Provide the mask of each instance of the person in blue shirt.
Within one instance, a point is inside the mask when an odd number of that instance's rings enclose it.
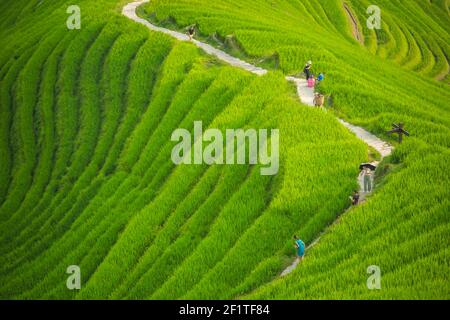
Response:
[[[305,245],[303,241],[299,239],[295,234],[294,236],[295,243],[295,247],[297,250],[297,258],[299,261],[304,257],[305,249]]]
[[[317,82],[318,80],[319,82],[324,80],[324,74],[322,73],[320,73],[317,78]]]

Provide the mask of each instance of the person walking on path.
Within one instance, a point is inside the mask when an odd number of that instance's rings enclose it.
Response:
[[[367,193],[372,191],[372,173],[370,169],[369,168],[365,168],[363,171],[363,172],[364,192]]]
[[[306,78],[306,80],[309,80],[311,78],[312,74],[312,69],[311,71],[312,65],[312,61],[308,61],[305,66],[304,70],[303,70],[305,74]]]
[[[358,191],[356,189],[353,193],[353,195],[349,197],[352,202],[352,205],[358,205],[360,196]]]
[[[314,77],[315,76],[311,76],[307,81],[307,84],[309,88],[313,88],[315,87],[316,81]]]
[[[195,25],[190,25],[192,26],[188,27],[187,31],[187,35],[188,35],[190,41],[192,41],[192,40],[195,35]]]
[[[296,235],[294,235],[295,247],[297,250],[297,260],[298,262],[302,260],[304,256],[305,250],[305,245],[303,241],[299,239]]]

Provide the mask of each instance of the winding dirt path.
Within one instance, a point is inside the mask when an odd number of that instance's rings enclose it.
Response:
[[[143,0],[129,3],[123,7],[122,14],[136,22],[144,25],[151,30],[167,34],[181,41],[191,41],[193,44],[202,49],[207,53],[213,55],[230,65],[250,72],[260,76],[266,74],[267,70],[253,65],[230,55],[208,44],[195,40],[190,40],[186,34],[153,25],[148,21],[137,16],[136,11],[137,7],[145,3],[149,2],[149,0]],[[351,124],[343,120],[338,118],[339,122],[347,128],[368,145],[372,147],[379,152],[382,158],[388,156],[392,153],[393,147],[369,132],[360,127]],[[307,80],[290,76],[287,76],[285,80],[293,82],[296,86],[298,96],[302,103],[309,106],[314,106],[314,89],[307,86]],[[294,263],[287,268],[282,272],[281,276],[288,274],[296,268],[299,261],[295,260]],[[322,233],[305,249],[308,250],[319,242]],[[358,176],[358,182],[362,191],[363,189],[362,179]],[[361,193],[361,201],[369,194],[367,193]],[[357,28],[357,22],[353,21]],[[350,11],[348,11],[352,18]],[[377,165],[376,161],[374,164]]]

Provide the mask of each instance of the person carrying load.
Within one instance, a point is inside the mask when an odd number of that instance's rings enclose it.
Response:
[[[315,106],[318,107],[323,107],[325,100],[325,96],[323,94],[316,92],[314,96],[314,100],[313,101]]]

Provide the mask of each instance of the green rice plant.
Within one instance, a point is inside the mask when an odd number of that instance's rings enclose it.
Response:
[[[34,171],[36,172],[32,186],[26,195],[19,209],[14,215],[14,217],[23,217],[23,215],[33,210],[50,179],[53,162],[54,149],[56,144],[55,135],[55,118],[54,114],[55,96],[56,77],[58,69],[58,62],[68,41],[72,40],[71,36],[66,36],[58,45],[53,52],[50,59],[46,62],[43,81],[40,87],[40,94],[41,98],[38,104],[40,107],[37,112],[36,122],[44,128],[38,137],[37,145],[42,146],[38,156],[38,163]],[[18,226],[19,222],[17,219],[10,219],[6,225],[8,230],[4,233],[11,237],[11,229]],[[41,130],[36,129],[35,132],[40,132]]]
[[[152,209],[149,208],[143,212],[158,212],[161,214],[165,211],[167,211],[167,209],[163,210],[164,207],[168,206],[169,202],[174,200],[174,196],[172,193],[169,199],[168,197],[168,200],[164,201],[161,200],[157,202],[155,202],[155,205],[162,205],[163,207],[157,210],[152,208]],[[142,228],[146,226],[146,224],[142,223],[142,221],[136,218],[137,220],[135,221],[139,221],[139,225],[138,223],[139,228]],[[133,238],[134,236],[135,238],[137,231],[130,232],[132,231],[127,231],[127,234],[130,234]],[[142,242],[137,242],[136,245],[142,246]],[[105,272],[105,275],[111,273],[110,269],[108,272]],[[116,260],[119,255],[117,255],[112,259]],[[126,258],[129,260],[132,258],[130,256]],[[123,240],[125,244],[129,241]],[[216,96],[212,94],[210,98]],[[135,252],[135,248],[130,251]],[[119,269],[114,272],[119,272]],[[133,223],[133,228],[137,228],[135,227]],[[191,123],[190,127],[191,125],[192,127],[192,121]],[[123,255],[121,254],[120,254],[121,257]],[[163,187],[167,188],[166,186]],[[206,105],[207,104],[203,105],[206,106]],[[131,228],[131,226],[128,227]]]
[[[402,283],[406,278],[419,280],[410,284],[401,296],[415,296],[416,288],[423,281],[418,279],[411,273],[404,274],[399,266],[405,265],[423,257],[431,256],[440,248],[445,238],[444,234],[448,231],[448,218],[445,213],[448,209],[448,201],[432,201],[441,197],[442,187],[446,182],[446,178],[433,182],[433,186],[417,185],[419,179],[431,179],[443,168],[439,163],[441,155],[435,153],[427,156],[427,166],[414,159],[416,155],[410,155],[408,168],[394,175],[384,187],[388,192],[376,196],[366,205],[356,209],[352,214],[344,216],[341,222],[326,236],[305,261],[304,268],[300,269],[288,277],[299,277],[295,282],[291,282],[287,278],[274,282],[274,287],[283,287],[283,295],[276,295],[280,298],[290,297],[289,283],[295,283],[297,294],[289,298],[299,298],[302,293],[309,298],[321,297],[338,298],[347,298],[356,297],[360,294],[368,296],[382,298],[390,296],[398,283]],[[366,273],[365,268],[372,264],[379,265],[388,275],[383,290],[377,293],[370,294],[365,286]],[[410,203],[410,198],[399,198],[396,191],[399,183],[408,185],[414,197],[414,202]],[[359,284],[359,290],[355,292],[348,283]],[[431,290],[425,295],[429,297],[435,296]],[[307,285],[307,292],[298,288]],[[339,237],[339,241],[335,242],[330,238]],[[417,246],[425,248],[417,253]],[[353,230],[360,230],[358,237]],[[359,215],[364,215],[365,219],[360,219]],[[408,250],[417,254],[407,254]],[[354,277],[355,272],[361,276]],[[255,297],[263,298],[256,293]],[[431,208],[423,210],[431,204]],[[270,293],[269,285],[266,292]],[[315,276],[318,271],[322,274]]]
[[[92,169],[89,171],[93,172],[94,169],[96,173],[97,168],[96,170],[96,168],[92,166]],[[124,63],[124,67],[126,70],[127,64],[125,64]],[[128,47],[132,49],[133,49],[133,46]],[[137,44],[140,40],[136,40],[139,41],[135,43]],[[117,68],[117,65],[114,66],[116,68]],[[128,61],[126,60],[125,60],[125,63]],[[67,215],[65,219],[67,220]],[[98,155],[99,155],[99,153],[95,154]],[[111,66],[112,69],[113,67],[113,66]],[[132,44],[132,42],[129,43]],[[121,57],[123,56],[121,55],[120,55]],[[111,125],[111,123],[108,124]],[[100,154],[101,156],[101,153]]]
[[[12,162],[14,155],[14,151],[12,147],[11,139],[10,135],[12,122],[14,98],[11,93],[14,82],[18,75],[23,65],[29,58],[32,52],[32,49],[26,51],[16,60],[12,63],[1,82],[1,103],[2,107],[0,111],[1,113],[1,129],[2,139],[0,140],[1,156],[1,160],[2,164],[0,177],[1,181],[0,186],[0,203],[3,203],[7,195],[11,179]]]
[[[448,177],[445,166],[449,155],[449,92],[445,81],[448,71],[448,11],[444,1],[378,1],[382,14],[382,30],[368,30],[365,21],[370,0],[346,1],[364,39],[364,45],[354,41],[352,25],[342,1],[287,0],[259,1],[154,0],[138,9],[138,14],[157,24],[183,32],[187,26],[196,23],[198,39],[271,71],[261,77],[225,65],[192,45],[149,30],[120,14],[127,1],[81,0],[82,29],[68,31],[65,25],[67,2],[20,1],[0,3],[0,129],[0,297],[6,299],[176,299],[230,299],[234,298],[313,299],[391,299],[446,298],[448,291]],[[222,132],[229,128],[276,128],[280,130],[279,170],[277,176],[260,176],[260,165],[175,165],[171,159],[173,130],[183,128],[192,133],[194,121],[202,121],[204,128],[217,128]],[[364,128],[395,145],[397,150],[378,166],[375,192],[360,206],[349,209],[348,195],[357,187],[358,164],[369,160],[367,147],[337,122],[335,115]],[[302,106],[285,75],[300,75],[306,60],[313,60],[314,73],[326,73],[318,89],[328,97],[327,111]],[[294,258],[291,238],[297,233],[310,247],[303,262],[289,275],[279,280],[279,274]],[[82,269],[82,290],[73,292],[66,288],[67,266],[75,264]],[[376,264],[382,269],[382,290],[367,290],[367,266]],[[399,146],[395,137],[385,134],[393,122],[403,121],[411,135]]]
[[[138,121],[139,117],[145,110],[151,97],[151,94],[154,89],[157,76],[165,57],[170,49],[170,43],[168,39],[157,34],[151,34],[148,39],[143,45],[137,54],[133,62],[128,79],[129,85],[127,88],[127,106],[123,120],[120,124],[114,139],[114,143],[111,148],[102,170],[106,175],[111,174],[116,168],[118,158],[128,136],[132,131]],[[159,43],[156,49],[154,43]]]
[[[143,197],[144,199],[146,198],[144,197]],[[103,225],[105,225],[104,223]],[[107,225],[107,224],[106,223],[106,225]]]
[[[53,198],[54,191],[58,186],[58,181],[65,172],[72,150],[76,132],[77,120],[77,110],[78,96],[73,94],[77,76],[78,76],[78,67],[84,54],[84,50],[78,50],[89,43],[98,34],[99,28],[92,29],[88,28],[87,31],[75,39],[67,50],[61,61],[61,65],[63,69],[58,83],[58,87],[61,93],[57,98],[56,121],[56,131],[60,141],[57,146],[55,157],[55,163],[50,183],[43,197],[40,202],[32,212],[27,215],[31,221],[35,216],[40,216],[48,204]],[[2,225],[6,227],[1,234],[7,234],[8,231],[16,231],[16,228],[24,226],[24,221],[18,216],[14,216],[9,220],[14,223]],[[42,225],[42,220],[35,225],[31,222],[27,221],[33,232],[37,225]],[[25,238],[29,238],[28,234]]]
[[[88,101],[85,101],[82,103],[87,104],[82,108],[85,109],[97,109],[90,106],[89,107]],[[84,94],[88,95],[88,90],[92,90],[86,88],[85,91],[86,93]],[[40,220],[39,223],[42,227],[43,223],[42,220]],[[77,165],[80,166],[81,161],[79,161],[78,160]],[[73,170],[79,170],[83,169],[79,167],[75,169]],[[88,131],[88,129],[83,130],[82,128],[81,131],[81,132],[86,131]],[[90,143],[88,142],[87,142],[83,145],[87,145]],[[66,176],[64,179],[70,179],[70,178]],[[108,42],[108,38],[104,38],[106,42],[107,40]],[[41,213],[41,217],[40,217],[41,219],[43,215],[44,216],[45,215]],[[65,195],[63,194],[65,193],[61,193],[61,196]],[[69,173],[71,172],[70,168],[69,170],[68,169]],[[88,134],[89,133],[84,134],[87,136]],[[83,92],[83,89],[80,90]],[[66,197],[66,201],[68,200]],[[101,51],[98,52],[101,53]],[[96,79],[92,80],[95,81],[95,80]],[[65,183],[63,182],[62,182],[63,184]],[[57,216],[53,217],[56,218],[56,217]],[[84,71],[87,72],[89,71]],[[76,156],[75,154],[74,156]],[[30,240],[29,238],[28,240]],[[83,74],[83,71],[82,72]]]
[[[59,35],[55,32],[36,50],[34,54],[27,63],[19,76],[17,91],[18,89],[17,105],[11,126],[12,134],[15,135],[15,140],[17,148],[14,161],[15,167],[12,168],[13,179],[10,187],[9,196],[2,205],[0,209],[0,216],[3,221],[8,220],[12,213],[17,210],[27,191],[31,183],[32,171],[34,167],[37,154],[36,147],[36,138],[34,132],[33,108],[37,98],[37,93],[39,89],[39,83],[41,76],[41,67],[35,67],[43,64],[48,54],[54,47]]]

